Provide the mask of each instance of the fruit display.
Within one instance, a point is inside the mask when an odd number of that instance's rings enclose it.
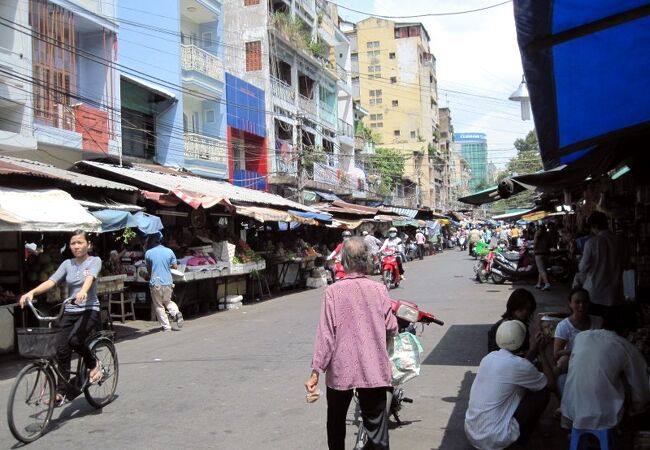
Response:
[[[253,250],[250,247],[246,242],[240,239],[236,242],[232,242],[236,245],[235,257],[232,262],[235,263],[239,263],[243,264],[251,262],[257,262],[262,260],[263,258]]]
[[[27,281],[30,283],[40,283],[46,281],[57,269],[61,261],[61,256],[56,248],[51,248],[37,255],[30,255],[26,262]]]

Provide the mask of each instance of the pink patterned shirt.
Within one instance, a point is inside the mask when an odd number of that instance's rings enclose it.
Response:
[[[358,273],[352,273],[327,288],[324,295],[319,326],[316,336],[312,364],[312,368],[321,373],[326,372],[326,386],[338,390],[346,390],[359,387],[364,388],[391,386],[391,368],[387,351],[387,337],[395,335],[398,329],[396,319],[391,310],[388,292],[383,284],[373,281]]]

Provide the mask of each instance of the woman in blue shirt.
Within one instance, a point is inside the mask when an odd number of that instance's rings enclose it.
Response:
[[[91,245],[87,232],[79,230],[72,233],[69,243],[73,258],[63,261],[57,270],[49,279],[20,297],[21,308],[36,295],[45,293],[56,286],[63,279],[67,284],[69,296],[74,297],[74,301],[66,305],[64,313],[59,324],[67,338],[59,343],[57,353],[61,375],[67,380],[70,374],[72,350],[76,351],[83,359],[89,371],[90,382],[95,383],[101,380],[101,369],[86,344],[86,339],[100,321],[100,305],[96,290],[96,285],[95,281],[101,270],[101,258],[88,255]],[[56,402],[60,405],[65,399],[66,389],[63,380],[58,380]]]

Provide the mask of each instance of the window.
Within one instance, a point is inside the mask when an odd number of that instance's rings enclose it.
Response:
[[[392,106],[395,107],[399,106],[399,101],[397,100],[393,100],[392,102]]]
[[[244,6],[250,6],[257,5],[259,4],[259,0],[244,0]]]
[[[370,120],[373,121],[379,120],[383,120],[383,114],[370,114]]]
[[[401,135],[400,130],[394,130],[394,136],[399,137]]]
[[[410,131],[410,135],[411,139],[415,139],[416,137],[416,131]]]
[[[430,75],[430,83],[433,83],[434,81],[433,75]]]
[[[205,118],[204,122],[207,123],[214,123],[215,121],[215,111],[211,109],[209,110],[205,110],[205,113],[204,111]]]
[[[382,94],[382,90],[378,89],[380,90],[370,90],[369,93],[370,101],[369,99],[369,104],[372,105],[378,105],[382,103],[382,97],[381,99]]]
[[[394,76],[389,78],[391,79],[390,80],[391,84],[395,84],[397,82],[397,78]]]
[[[367,52],[367,57],[370,58],[376,57],[380,56],[380,50],[372,50]]]
[[[379,41],[371,41],[367,42],[367,48],[371,49],[372,48],[378,48],[379,46]]]
[[[396,55],[395,52],[390,52],[389,55],[389,59],[396,59]]]
[[[262,69],[261,46],[261,41],[253,41],[245,43],[246,49],[246,71],[256,71]]]
[[[212,47],[213,45],[213,36],[212,32],[203,32],[202,35],[202,43],[204,47]]]
[[[383,128],[383,122],[378,122],[374,123],[374,122],[370,124],[370,128]]]
[[[370,65],[372,66],[368,66],[368,73],[379,72],[381,71],[381,66],[379,65]]]

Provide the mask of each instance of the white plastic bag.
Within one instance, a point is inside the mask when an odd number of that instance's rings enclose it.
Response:
[[[421,363],[421,357],[423,349],[417,336],[408,332],[404,332],[397,335],[390,341],[388,350],[392,368],[392,384],[395,386],[402,384],[419,375]]]

